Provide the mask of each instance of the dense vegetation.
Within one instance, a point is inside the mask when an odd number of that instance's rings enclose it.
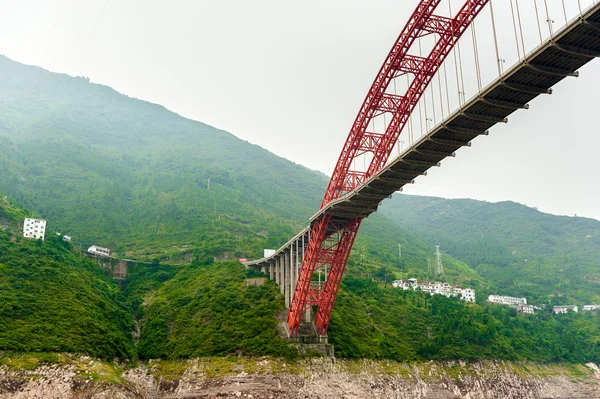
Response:
[[[329,329],[330,341],[335,343],[336,356],[354,358],[387,358],[401,361],[409,359],[490,359],[523,360],[542,362],[600,362],[600,325],[598,317],[589,313],[579,314],[553,315],[550,310],[539,312],[535,315],[517,316],[515,309],[504,306],[466,304],[458,300],[398,289],[385,289],[366,279],[346,278],[337,301]]]
[[[133,274],[127,283],[134,286],[129,292],[131,301],[138,310],[138,314],[141,318],[141,332],[138,348],[140,358],[184,358],[236,354],[281,356],[289,358],[297,357],[297,352],[278,336],[276,316],[278,312],[284,310],[282,298],[276,285],[272,281],[262,286],[246,285],[246,279],[253,276],[237,262],[228,262],[215,264],[195,262],[192,266],[184,267],[170,279],[168,271],[147,267]],[[152,286],[155,281],[166,279],[158,289],[145,294],[143,287]],[[144,305],[140,306],[142,296]]]
[[[244,284],[249,275],[238,263],[212,261],[258,256],[264,248],[276,248],[300,229],[317,208],[326,182],[325,176],[289,162],[218,129],[179,116],[159,106],[123,96],[108,87],[18,64],[0,55],[0,189],[48,220],[48,231],[62,231],[83,246],[94,244],[110,247],[115,255],[151,261],[132,270],[120,293],[118,286],[105,278],[97,265],[78,256],[70,244],[52,236],[46,242],[11,240],[23,218],[32,214],[19,208],[13,200],[0,196],[0,283],[0,350],[81,352],[103,357],[173,358],[233,354],[294,356],[294,351],[277,337],[275,315],[283,309],[282,299],[272,281],[259,287]],[[517,317],[512,309],[482,305],[487,293],[525,295],[535,302],[567,303],[576,300],[588,303],[600,300],[598,271],[600,223],[586,219],[555,217],[512,203],[494,205],[473,201],[451,201],[397,195],[378,212],[363,222],[331,320],[330,335],[338,356],[399,359],[466,359],[493,358],[543,361],[599,361],[599,321],[590,314],[555,316],[545,311],[532,316]],[[434,243],[442,246],[445,277],[449,282],[469,285],[477,290],[479,305],[388,288],[395,278],[438,279],[427,267],[427,258],[435,265]],[[133,319],[140,323],[140,335],[136,350],[132,339]]]
[[[0,229],[0,350],[73,352],[84,353],[107,359],[118,357],[124,359],[135,359],[135,351],[132,338],[133,322],[127,303],[117,284],[105,277],[98,265],[77,253],[70,244],[55,236],[49,237],[45,242],[18,239],[15,243],[10,234]]]
[[[544,214],[535,209],[511,202],[504,202],[496,204],[466,199],[456,200],[402,195],[396,196],[382,207],[382,212],[426,239],[440,244],[446,253],[464,261],[495,286],[498,293],[506,295],[527,296],[532,303],[569,304],[600,303],[600,222],[592,219]]]
[[[93,244],[109,247],[116,253],[139,259],[166,258],[189,261],[196,255],[210,255],[225,259],[257,255],[265,248],[276,246],[305,225],[308,218],[316,209],[326,181],[323,175],[295,164],[206,124],[186,119],[159,106],[127,97],[107,87],[90,83],[87,79],[70,77],[23,65],[0,56],[0,189],[51,222],[56,229],[73,237],[75,243],[85,246]]]
[[[334,344],[337,357],[390,359],[399,361],[412,360],[486,359],[525,360],[540,362],[600,362],[600,324],[596,315],[590,313],[580,314],[554,315],[549,309],[533,315],[518,316],[515,309],[502,306],[469,304],[453,299],[387,287],[368,278],[346,276],[340,291],[329,329],[330,342]],[[141,322],[141,334],[138,349],[141,358],[182,358],[232,354],[269,355],[293,357],[295,352],[277,336],[275,314],[283,309],[282,298],[272,281],[261,287],[245,286],[245,279],[251,276],[238,263],[203,264],[197,261],[192,267],[142,266],[126,281],[126,290]]]
[[[159,260],[174,263],[189,263],[196,258],[224,260],[259,256],[264,248],[277,248],[305,226],[321,200],[326,182],[325,176],[290,162],[213,127],[183,118],[159,106],[127,97],[107,87],[89,83],[86,79],[69,77],[22,65],[0,56],[0,179],[0,189],[48,220],[54,229],[71,236],[76,244],[85,247],[94,244],[109,247],[115,255],[140,260]],[[352,263],[360,265],[361,271],[382,279],[404,276],[400,271],[423,278],[427,277],[427,257],[432,258],[434,248],[380,215],[374,215],[363,224]],[[459,281],[478,280],[478,276],[464,264],[449,258],[445,259],[449,278]],[[403,259],[398,258],[398,242],[404,246]]]

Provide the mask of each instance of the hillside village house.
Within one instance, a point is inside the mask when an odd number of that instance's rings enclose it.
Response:
[[[507,296],[493,295],[489,295],[489,296],[487,301],[491,303],[501,304],[508,305],[513,307],[517,307],[519,305],[527,305],[527,299],[525,298],[520,298]]]
[[[518,314],[534,314],[535,311],[534,306],[530,305],[526,305],[520,304],[521,305],[517,305],[516,309]]]
[[[44,240],[45,236],[46,220],[29,218],[24,219],[23,237],[27,238],[40,239]]]
[[[401,288],[405,290],[411,289],[415,290],[419,290],[427,292],[431,295],[443,295],[447,297],[456,297],[467,302],[475,302],[475,291],[470,288],[462,288],[459,286],[452,287],[447,283],[437,282],[425,283],[419,284],[416,278],[411,278],[406,280],[396,280],[392,282],[392,286],[396,288]]]
[[[582,310],[585,311],[591,311],[600,310],[600,305],[584,305]]]
[[[92,246],[88,248],[88,252],[94,254],[102,256],[110,256],[110,250],[107,248],[105,248],[93,245],[94,246]]]
[[[554,313],[559,314],[565,314],[570,310],[574,311],[574,312],[578,313],[578,306],[576,305],[565,305],[561,306],[554,306],[553,309]]]

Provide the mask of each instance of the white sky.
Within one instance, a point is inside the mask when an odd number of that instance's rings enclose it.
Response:
[[[163,105],[179,114],[229,131],[237,136],[305,166],[330,174],[352,123],[375,74],[418,1],[414,0],[307,0],[303,1],[271,0],[168,0],[0,0],[0,53],[17,61],[41,66],[52,71],[85,76],[128,95]],[[533,100],[528,111],[518,111],[509,118],[509,124],[492,128],[490,136],[475,139],[472,147],[460,150],[455,159],[449,159],[404,192],[453,198],[464,197],[491,201],[512,200],[552,213],[600,218],[597,150],[600,146],[596,117],[600,87],[600,62],[596,61],[581,69],[581,77],[567,79],[555,87],[554,94]],[[501,55],[506,69],[516,60],[514,32],[507,0],[495,1]],[[478,36],[484,76],[495,73],[496,57],[491,37],[489,10],[478,17]],[[536,19],[526,7],[533,2],[520,0],[527,50],[539,42]],[[555,31],[564,21],[560,0],[548,0]],[[575,0],[567,0],[569,18],[577,12]],[[541,16],[543,35],[547,36],[546,16]],[[464,60],[472,57],[465,43]],[[580,0],[585,7],[593,0]],[[465,75],[475,76],[465,66]],[[460,0],[452,0],[456,10]]]

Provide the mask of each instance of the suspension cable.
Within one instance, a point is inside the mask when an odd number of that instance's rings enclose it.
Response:
[[[463,70],[462,55],[460,41],[458,41],[457,44],[460,73],[461,86],[463,98],[463,104],[465,99],[466,93],[465,94],[464,76]]]
[[[543,41],[540,22],[539,18],[539,14],[537,4],[537,0],[534,0],[534,4],[536,16],[536,21],[537,23],[539,36],[540,40],[540,44],[544,43],[543,42]]]
[[[482,88],[481,78],[481,74],[479,60],[479,56],[477,43],[476,34],[475,22],[474,20],[471,24],[471,29],[473,45],[474,57],[475,63],[476,73],[478,88],[478,92],[481,92]]]
[[[421,134],[421,138],[423,135],[423,129],[422,112],[422,101],[419,101],[419,122]]]
[[[412,121],[412,113],[410,113],[409,116],[409,137],[411,141],[414,141],[413,136],[414,138],[414,131]],[[407,87],[410,87],[410,83],[408,74],[406,74],[407,82]]]
[[[524,38],[523,34],[522,25],[520,14],[519,1],[515,0],[519,28],[521,39],[523,54],[524,59],[527,60],[527,54],[525,48]]]
[[[444,72],[444,76],[446,92],[447,108],[447,112],[449,116],[450,114],[450,99],[448,81],[447,69],[446,64],[448,62],[444,62],[443,66]]]
[[[396,80],[396,76],[392,79],[393,83],[394,95],[397,95]],[[398,152],[398,156],[400,153],[400,148],[399,144],[400,138],[400,134],[397,139]],[[384,124],[385,126],[385,121]],[[386,130],[387,132],[387,127]]]
[[[495,48],[497,62],[498,72],[498,76],[501,77],[502,73],[500,63],[501,62],[499,52],[498,42],[496,29],[495,18],[493,9],[492,0],[490,0],[489,3],[490,7],[490,11],[492,26],[493,35]]]
[[[424,109],[425,121],[425,132],[429,131],[428,130],[427,125],[428,116],[427,105],[427,101],[426,90],[423,90],[422,99]],[[420,36],[418,40],[419,50],[419,56],[422,57],[422,46],[421,39]],[[414,141],[413,142],[411,138],[410,147]],[[421,137],[423,136],[423,132],[421,132]]]
[[[562,5],[565,22],[565,25],[569,24],[568,23],[567,15],[565,5],[564,0],[562,0]]]
[[[433,123],[434,127],[437,121],[436,111],[435,100],[435,96],[433,86],[432,84],[428,85],[430,86],[431,95],[433,119]]]
[[[549,30],[550,38],[551,40],[553,36],[552,25],[553,21],[550,18],[548,9],[547,0],[544,0],[545,8],[547,19]]]
[[[514,30],[514,34],[515,38],[517,52],[518,54],[518,59],[521,60],[520,48],[519,44],[517,31],[516,20],[514,11],[513,0],[510,0],[510,3],[512,18]]]
[[[451,29],[452,35],[452,39],[453,45],[452,49],[454,61],[455,70],[457,86],[458,101],[459,107],[462,107],[461,95],[461,88],[458,69],[458,60],[457,60],[454,30],[454,25],[452,25]],[[450,0],[448,4],[450,15],[450,16],[454,15],[452,13]]]
[[[439,95],[441,111],[441,120],[443,121],[445,118],[444,108],[442,92],[441,79],[441,71],[437,73],[438,87],[439,91]]]
[[[433,87],[433,78],[432,81],[430,85],[431,91],[432,104],[433,112],[434,126],[437,122],[435,102],[435,95]],[[434,34],[434,42],[437,43],[437,36],[438,35]],[[442,109],[441,113],[443,114],[443,106],[440,102],[441,107],[442,105]],[[439,78],[439,73],[435,73],[438,75],[438,80]]]

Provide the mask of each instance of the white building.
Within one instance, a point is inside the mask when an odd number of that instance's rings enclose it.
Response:
[[[600,310],[600,305],[584,305],[583,307],[583,311],[589,311]]]
[[[489,295],[488,300],[488,302],[492,303],[501,304],[507,305],[515,307],[519,305],[526,305],[527,303],[527,299],[525,298],[519,298],[506,296],[494,295]]]
[[[43,241],[45,237],[46,221],[47,220],[28,218],[26,218],[24,222],[23,233],[23,237],[27,238],[40,239],[40,237]]]
[[[70,236],[66,235],[64,235],[63,238],[64,241],[71,242],[72,240]]]
[[[401,288],[404,290],[412,289],[416,289],[417,283],[417,279],[413,278],[406,280],[396,280],[392,282],[392,286],[396,288]]]
[[[405,290],[411,289],[416,290],[420,290],[428,293],[431,295],[443,295],[447,297],[456,297],[467,302],[475,302],[475,291],[470,288],[463,289],[459,286],[453,287],[450,284],[441,282],[434,282],[419,284],[415,278],[404,280],[396,280],[392,282],[392,286],[396,288],[401,288]]]
[[[94,246],[92,246],[88,248],[88,252],[94,254],[104,256],[110,256],[110,251],[109,249],[93,245]]]
[[[464,288],[466,289],[462,289],[461,298],[463,300],[467,302],[475,302],[475,292],[473,289],[469,288]]]
[[[554,313],[559,314],[565,314],[570,310],[575,311],[573,312],[578,313],[578,306],[576,305],[565,305],[561,306],[554,306],[553,309]]]
[[[517,313],[522,314],[534,314],[535,311],[534,306],[530,305],[524,305],[520,304],[522,305],[517,305]]]
[[[264,249],[264,256],[265,258],[274,255],[276,251],[273,249]]]

